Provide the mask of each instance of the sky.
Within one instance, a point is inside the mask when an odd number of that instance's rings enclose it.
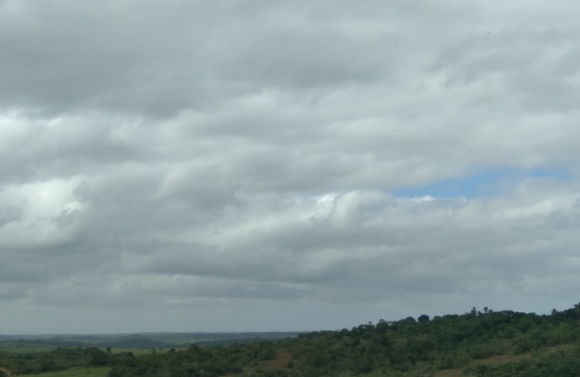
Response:
[[[578,1],[369,0],[364,2],[313,0],[166,0],[35,1],[0,0],[0,334],[101,333],[155,331],[284,331],[346,328],[373,321],[469,312],[473,306],[545,313],[568,308],[580,301],[580,33]]]

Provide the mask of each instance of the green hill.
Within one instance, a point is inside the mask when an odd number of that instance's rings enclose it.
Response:
[[[430,318],[425,315],[398,320],[364,324],[350,329],[304,333],[296,337],[273,341],[240,339],[195,344],[184,350],[173,350],[165,343],[142,337],[120,338],[109,344],[117,348],[134,348],[138,346],[159,349],[161,344],[166,347],[164,352],[151,351],[143,355],[135,355],[130,352],[107,352],[95,347],[77,348],[60,348],[50,352],[26,353],[0,352],[0,366],[17,375],[73,370],[77,368],[111,368],[108,377],[183,377],[187,376],[204,377],[234,376],[257,377],[345,377],[354,376],[435,377],[580,377],[580,305],[570,309],[545,315],[509,311],[473,310],[467,313]],[[230,346],[224,342],[236,342]]]
[[[580,361],[580,306],[562,312],[554,311],[549,315],[508,311],[494,312],[486,308],[482,311],[473,310],[461,315],[449,315],[431,318],[425,315],[414,318],[365,324],[351,329],[305,333],[295,338],[273,342],[258,342],[221,347],[201,348],[193,345],[189,350],[159,355],[150,355],[141,359],[142,365],[119,365],[111,370],[110,377],[147,376],[171,376],[244,374],[248,376],[294,376],[298,377],[339,376],[385,376],[414,377],[425,376],[448,377],[457,376],[498,377],[575,376],[573,370]]]

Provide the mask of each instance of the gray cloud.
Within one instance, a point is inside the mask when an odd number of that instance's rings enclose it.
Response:
[[[579,208],[577,99],[578,63],[576,4],[539,1],[518,4],[492,1],[479,4],[451,1],[391,2],[369,1],[355,7],[349,1],[224,2],[210,3],[198,1],[81,3],[63,0],[39,3],[10,0],[0,2],[0,185],[0,319],[0,333],[57,332],[271,330],[337,328],[383,318],[464,311],[476,306],[542,311],[573,304],[577,285]],[[449,179],[464,181],[466,195],[402,197],[404,189],[425,187]],[[524,172],[507,180],[490,178],[491,195],[467,195],[479,172]]]

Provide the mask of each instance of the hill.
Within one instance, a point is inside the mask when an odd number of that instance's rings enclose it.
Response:
[[[552,377],[580,375],[580,305],[562,312],[554,311],[548,316],[510,311],[472,310],[461,315],[449,315],[431,318],[425,315],[393,321],[382,320],[348,329],[300,334],[295,338],[272,342],[263,341],[215,348],[201,348],[195,345],[188,350],[160,355],[150,355],[141,359],[142,365],[119,365],[111,370],[110,377],[147,376],[167,375],[177,377],[200,373],[207,376],[238,374],[266,377],[285,376],[308,377],[331,376],[375,376],[418,377],[422,376],[449,377],[471,376],[478,377]]]
[[[370,323],[347,329],[306,333],[290,338],[273,341],[250,339],[221,340],[192,345],[184,350],[167,349],[163,352],[149,352],[143,355],[135,355],[130,352],[106,352],[95,347],[77,348],[60,348],[51,352],[19,354],[0,352],[0,365],[17,375],[66,370],[73,368],[111,367],[108,377],[155,377],[159,376],[178,377],[192,376],[203,377],[230,377],[237,375],[248,377],[332,377],[336,376],[447,377],[580,377],[580,305],[561,312],[554,310],[549,316],[509,311],[475,310],[459,315],[449,315],[431,318],[425,315],[393,321],[379,320],[377,324]],[[158,349],[160,344],[169,344],[144,337],[125,337],[110,343],[118,347],[139,344],[144,347]],[[225,347],[223,342],[236,342]]]

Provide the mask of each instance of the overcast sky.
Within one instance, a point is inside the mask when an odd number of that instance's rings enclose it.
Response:
[[[539,312],[568,308],[580,300],[580,34],[578,1],[350,0],[225,0],[221,1],[167,0],[32,1],[0,0],[0,333],[90,333],[152,331],[249,331],[338,329],[381,319],[468,312],[472,306]]]

